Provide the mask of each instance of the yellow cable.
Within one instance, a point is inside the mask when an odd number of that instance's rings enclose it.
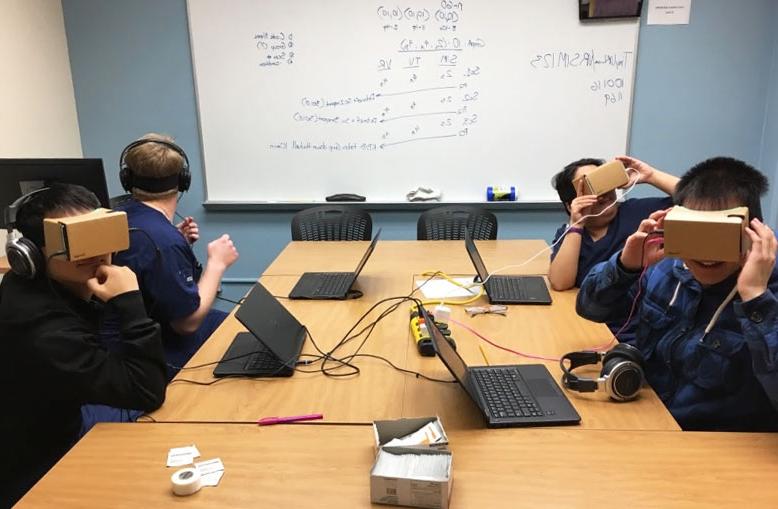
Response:
[[[479,292],[474,296],[465,300],[449,300],[431,299],[422,301],[422,305],[433,304],[462,305],[471,303],[476,301],[482,297],[484,293],[483,285],[476,283],[472,285],[465,285],[455,280],[446,274],[440,271],[426,271],[421,274],[421,276],[431,276],[440,277],[459,287],[469,290],[475,286],[479,286]]]
[[[479,282],[474,282],[467,284],[463,284],[453,278],[445,273],[441,271],[426,271],[421,274],[421,276],[431,277],[429,276],[438,276],[450,282],[455,285],[465,289],[469,290],[475,287],[483,288],[483,283]]]

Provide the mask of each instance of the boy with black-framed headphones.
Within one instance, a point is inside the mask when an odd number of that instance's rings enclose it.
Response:
[[[0,404],[3,409],[0,430],[4,443],[0,461],[0,508],[12,505],[77,441],[82,421],[80,407],[84,404],[102,404],[152,411],[161,405],[165,397],[166,375],[159,326],[147,316],[135,276],[129,268],[110,265],[110,253],[118,243],[105,242],[95,249],[93,241],[83,250],[78,247],[75,232],[65,250],[55,246],[59,230],[87,222],[106,237],[127,240],[128,232],[126,222],[113,220],[119,215],[95,210],[101,205],[93,194],[81,186],[56,184],[24,196],[9,207],[7,214],[9,229],[7,252],[11,268],[0,283]],[[118,317],[119,335],[116,349],[107,348],[100,340],[100,323],[109,312]],[[10,233],[14,228],[22,233],[21,239]]]
[[[737,159],[718,157],[699,163],[682,176],[674,195],[674,203],[692,211],[721,211],[722,225],[735,224],[740,235],[731,239],[712,233],[704,235],[684,248],[701,253],[700,239],[713,247],[704,253],[684,255],[679,249],[679,258],[665,257],[665,242],[676,241],[677,233],[670,234],[670,227],[678,228],[676,219],[665,221],[670,210],[655,211],[627,238],[624,248],[593,268],[584,280],[577,298],[577,311],[583,317],[600,322],[627,319],[634,302],[637,327],[633,344],[640,352],[646,379],[684,430],[778,431],[778,270],[775,265],[778,242],[773,231],[761,221],[760,197],[767,191],[768,180],[753,167]],[[698,231],[725,232],[733,230],[710,230],[710,214],[704,215],[707,219],[690,226]],[[727,215],[735,207],[746,207],[748,216]],[[727,239],[736,252],[718,252]],[[687,239],[693,236],[692,230],[685,230]],[[750,249],[744,249],[746,237],[750,242]]]
[[[162,325],[163,340],[170,378],[182,367],[225,318],[227,313],[212,308],[223,273],[238,259],[238,252],[227,234],[208,244],[208,262],[203,270],[190,245],[199,239],[198,226],[190,216],[177,225],[173,224],[179,194],[188,191],[191,181],[188,158],[183,150],[168,136],[151,133],[131,143],[124,149],[120,157],[120,180],[124,189],[132,194],[132,198],[118,205],[116,209],[127,212],[130,227],[143,231],[145,235],[134,235],[129,249],[117,255],[115,263],[130,267],[137,275],[149,314]]]

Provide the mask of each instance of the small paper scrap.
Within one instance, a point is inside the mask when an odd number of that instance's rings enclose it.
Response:
[[[200,453],[194,444],[193,445],[175,448],[171,448],[168,453],[167,463],[167,467],[177,467],[185,465],[189,465],[193,463],[195,458],[199,457]]]
[[[428,445],[441,442],[445,437],[439,422],[437,420],[428,423],[418,430],[403,437],[393,439],[383,446],[400,446],[423,445]]]
[[[224,466],[220,458],[215,458],[213,459],[195,463],[195,467],[201,475],[201,481],[203,486],[210,486],[214,487],[218,485],[224,473]]]

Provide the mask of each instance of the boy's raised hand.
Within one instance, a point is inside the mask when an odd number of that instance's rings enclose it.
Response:
[[[102,301],[107,302],[118,295],[139,289],[137,278],[134,272],[129,267],[109,265],[101,265],[97,267],[94,277],[87,280],[86,284],[96,297]]]
[[[751,240],[751,249],[746,253],[742,269],[737,281],[737,288],[742,301],[749,301],[759,296],[765,292],[776,261],[776,249],[778,249],[778,242],[772,229],[755,217],[750,223],[750,227],[745,229]]]
[[[637,176],[634,172],[629,172],[629,182],[623,187],[628,187],[635,183],[635,178],[637,178],[637,182],[640,183],[648,182],[654,174],[655,170],[652,166],[638,159],[623,155],[621,156],[617,156],[616,159],[622,162],[626,168],[631,168],[637,172]]]
[[[208,264],[217,266],[223,271],[229,267],[238,259],[239,255],[237,250],[235,247],[233,242],[226,233],[217,239],[209,243],[207,248],[208,256]]]
[[[661,235],[652,235],[647,241],[646,239],[649,235],[659,229],[663,229],[664,218],[670,209],[653,212],[649,217],[641,222],[637,231],[628,237],[619,259],[622,265],[627,269],[631,271],[638,271],[642,269],[642,266],[649,266],[661,260],[664,256],[664,249]]]
[[[184,220],[176,225],[178,229],[187,241],[190,244],[194,244],[199,238],[199,225],[195,222],[193,217],[187,216]]]
[[[591,206],[597,203],[597,195],[585,195],[584,183],[584,179],[579,179],[576,190],[577,192],[577,197],[573,199],[570,205],[570,226],[582,226],[581,223],[582,219],[587,215]]]

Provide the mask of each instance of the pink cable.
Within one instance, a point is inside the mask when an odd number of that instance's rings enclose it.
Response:
[[[593,350],[604,350],[610,347],[615,340],[619,339],[619,336],[631,321],[642,291],[642,280],[649,266],[646,260],[638,280],[638,291],[634,299],[627,319],[619,330],[615,333],[613,338],[608,343],[594,347]],[[649,239],[644,243],[649,244],[661,243],[665,240],[662,238],[652,238],[654,239]]]
[[[642,278],[648,267],[646,266],[640,274],[638,284],[638,291],[633,301],[628,317],[620,329],[616,332],[611,340],[606,343],[590,348],[594,351],[607,350],[617,340],[619,340],[619,336],[629,324],[633,316],[638,301],[642,292]]]
[[[642,280],[649,266],[648,263],[645,263],[638,279],[638,291],[634,299],[627,319],[621,328],[615,333],[613,338],[606,343],[587,349],[594,351],[606,350],[617,340],[619,335],[627,326],[631,320],[642,292]],[[450,317],[449,321],[462,327],[489,344],[497,348],[514,354],[518,356],[532,359],[552,361],[559,361],[559,358],[549,357],[539,355],[520,352],[500,345],[487,338],[469,326]],[[663,238],[647,239],[648,244],[663,242]]]
[[[559,361],[559,358],[549,357],[533,354],[524,353],[502,346],[487,338],[469,326],[450,317],[449,321],[467,330],[479,338],[491,345],[497,348],[514,354],[523,357],[540,360]],[[640,275],[638,282],[638,291],[633,301],[629,315],[623,326],[615,333],[613,338],[606,343],[584,350],[598,351],[607,349],[617,340],[619,335],[627,326],[631,320],[642,292],[642,279],[649,265],[646,265]]]
[[[555,361],[559,361],[559,358],[547,357],[538,355],[523,353],[500,345],[487,338],[467,325],[449,317],[449,321],[464,328],[476,336],[493,346],[497,348],[514,354],[523,357],[540,360]]]

